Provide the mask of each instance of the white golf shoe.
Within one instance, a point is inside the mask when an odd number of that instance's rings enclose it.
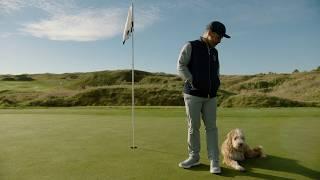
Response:
[[[221,169],[218,162],[215,162],[211,160],[210,163],[210,173],[215,174],[221,174]]]
[[[184,161],[183,161],[179,163],[179,167],[187,169],[192,167],[195,166],[199,165],[200,164],[199,159],[200,158],[196,158],[190,157],[189,158]]]

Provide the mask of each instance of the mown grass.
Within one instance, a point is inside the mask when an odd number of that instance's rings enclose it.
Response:
[[[222,175],[218,176],[210,174],[206,152],[203,127],[202,128],[202,137],[201,165],[189,170],[178,168],[177,163],[187,157],[186,145],[186,125],[184,107],[136,107],[136,144],[139,148],[131,151],[131,109],[127,107],[83,107],[81,108],[53,108],[31,109],[0,109],[0,116],[0,179],[78,179],[213,179],[235,178],[240,179],[318,179],[320,175],[320,147],[318,130],[320,126],[320,113],[319,108],[272,108],[266,109],[246,108],[232,108],[228,109],[220,108],[218,113],[219,141],[220,145],[228,131],[236,127],[241,128],[245,131],[248,143],[252,145],[263,145],[268,156],[266,159],[256,159],[247,161],[243,164],[249,171],[241,173],[224,166]]]

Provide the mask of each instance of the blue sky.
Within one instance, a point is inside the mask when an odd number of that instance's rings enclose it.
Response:
[[[202,34],[206,25],[211,21],[216,20],[223,22],[226,26],[231,39],[223,39],[221,44],[217,46],[219,53],[222,74],[250,74],[274,72],[291,72],[295,69],[302,71],[314,69],[320,65],[320,0],[245,0],[241,1],[235,0],[171,0],[151,1],[135,0],[135,65],[136,69],[153,72],[176,73],[176,62],[181,48],[187,41],[199,38]],[[0,74],[43,73],[85,72],[102,70],[131,69],[131,38],[126,44],[122,46],[122,34],[129,6],[132,1],[102,0],[4,0],[0,0]]]

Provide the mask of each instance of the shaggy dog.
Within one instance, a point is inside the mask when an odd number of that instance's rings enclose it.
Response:
[[[241,171],[245,171],[245,168],[240,165],[239,165],[237,161],[242,161],[248,158],[262,157],[266,157],[262,150],[262,146],[259,146],[252,149],[245,143],[245,137],[241,129],[233,129],[227,134],[227,138],[226,139],[223,143],[221,149],[221,150],[223,157],[223,163],[237,170]]]

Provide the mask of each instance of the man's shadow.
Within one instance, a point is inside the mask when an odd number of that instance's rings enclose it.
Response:
[[[223,166],[222,171],[221,177],[222,176],[228,177],[245,176],[251,176],[256,178],[269,179],[278,179],[287,180],[291,178],[289,178],[277,176],[270,174],[265,174],[252,172],[252,168],[266,169],[267,170],[284,172],[301,175],[311,179],[319,179],[320,177],[320,172],[303,166],[296,160],[286,158],[270,155],[269,155],[265,158],[249,159],[239,163],[244,166],[246,168],[246,172],[240,172],[229,167],[224,168]],[[210,167],[209,165],[204,164],[200,164],[200,165],[192,168],[189,170],[200,171],[208,171]]]

